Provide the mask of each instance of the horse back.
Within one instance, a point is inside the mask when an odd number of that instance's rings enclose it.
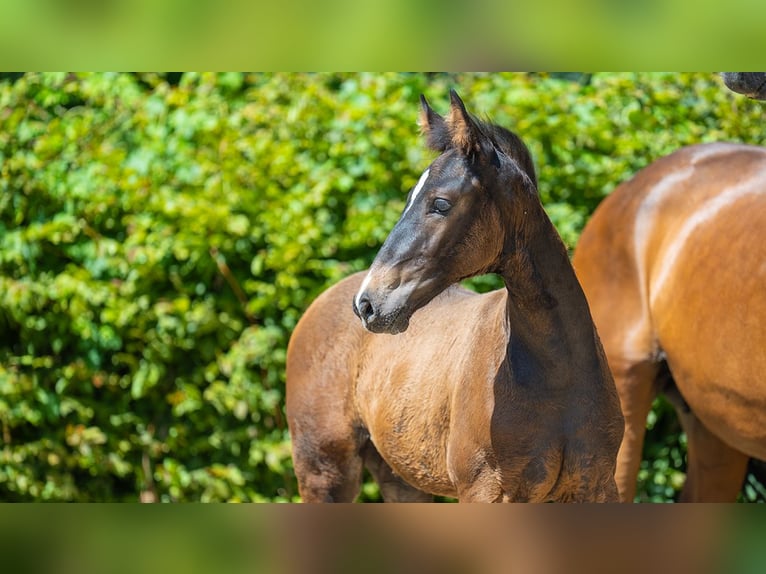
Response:
[[[720,426],[716,421],[728,419],[727,427],[753,438],[753,443],[763,443],[766,438],[758,428],[743,428],[759,418],[750,410],[766,408],[766,385],[763,381],[766,359],[762,351],[766,343],[766,161],[766,150],[760,147],[721,143],[686,147],[655,162],[621,185],[601,203],[583,232],[573,260],[613,371],[617,374],[632,364],[667,359],[682,394],[697,415],[712,427]],[[742,407],[736,412],[729,408],[733,401]]]

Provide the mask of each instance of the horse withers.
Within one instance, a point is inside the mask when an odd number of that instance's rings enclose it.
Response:
[[[292,437],[294,466],[303,501],[353,501],[358,494],[364,465],[375,478],[386,501],[425,501],[438,494],[466,501],[611,501],[619,499],[614,478],[616,455],[624,431],[619,399],[586,303],[563,244],[539,202],[533,162],[527,148],[516,135],[497,125],[475,119],[453,90],[449,115],[442,118],[422,99],[420,123],[429,147],[440,153],[409,194],[404,211],[367,272],[353,275],[323,293],[307,310],[291,336],[287,359],[287,415]],[[489,272],[501,275],[506,288],[480,296],[455,285],[462,279]]]
[[[766,148],[726,143],[688,146],[655,162],[618,187],[599,205],[582,234],[572,259],[595,319],[620,394],[625,420],[625,435],[618,459],[617,481],[624,502],[634,500],[648,413],[657,392],[665,392],[678,413],[688,441],[687,474],[680,501],[734,501],[742,488],[749,457],[766,459],[766,239]]]

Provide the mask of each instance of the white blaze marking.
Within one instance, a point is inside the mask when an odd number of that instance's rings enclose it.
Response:
[[[409,209],[422,189],[429,175],[430,168],[425,170],[419,179],[411,194],[409,203],[407,205],[404,211],[405,214]],[[371,279],[371,269],[367,274],[360,287],[360,288],[355,297],[355,303],[357,308],[359,308],[360,300]]]
[[[430,168],[424,171],[412,192],[409,203],[407,205],[404,211],[405,214],[410,208],[414,202],[417,196],[422,189],[428,177],[430,170]]]
[[[359,308],[360,300],[362,295],[366,289],[370,281],[371,277],[371,272],[368,272],[362,283],[360,288],[355,298],[356,307]]]

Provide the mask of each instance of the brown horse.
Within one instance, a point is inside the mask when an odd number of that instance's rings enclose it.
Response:
[[[656,393],[663,390],[676,408],[688,439],[688,475],[680,499],[686,501],[734,501],[742,486],[749,457],[766,459],[766,148],[722,143],[687,147],[655,162],[616,189],[599,206],[580,237],[573,262],[591,307],[619,392],[626,421],[625,435],[618,459],[617,480],[623,501],[634,500],[647,416]]]
[[[366,274],[353,275],[325,292],[308,308],[291,337],[287,359],[287,413],[293,441],[293,460],[303,501],[353,501],[358,493],[364,464],[372,472],[386,501],[427,500],[434,494],[456,497],[461,501],[609,501],[619,499],[613,473],[623,429],[618,397],[582,291],[561,241],[538,199],[533,163],[525,144],[510,131],[470,116],[458,96],[451,91],[451,110],[445,119],[433,111],[422,97],[421,125],[430,147],[441,153],[425,172],[409,195],[405,209]],[[453,284],[487,271],[501,274],[507,288],[479,296]]]

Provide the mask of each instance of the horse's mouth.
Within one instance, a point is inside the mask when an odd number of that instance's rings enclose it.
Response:
[[[378,334],[385,334],[396,335],[408,330],[411,313],[407,312],[403,309],[400,309],[395,312],[380,316],[374,316],[369,319],[361,318],[362,325],[370,332]]]
[[[386,292],[382,295],[376,295],[375,292],[361,291],[355,298],[352,305],[354,313],[359,317],[364,328],[373,333],[397,335],[405,331],[409,328],[411,318],[416,311],[429,303],[440,290],[430,289],[430,283],[421,282],[420,286],[416,284],[404,285],[400,283],[394,286],[394,290]]]

